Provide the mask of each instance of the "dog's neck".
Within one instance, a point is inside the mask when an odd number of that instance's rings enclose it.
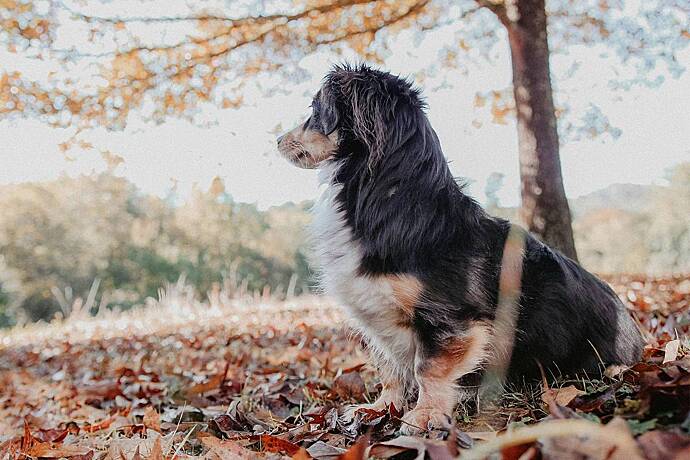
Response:
[[[450,172],[436,135],[426,119],[420,129],[395,151],[390,151],[373,166],[367,163],[367,156],[361,154],[363,148],[355,142],[340,145],[340,154],[323,168],[321,177],[334,195],[334,204],[342,214],[344,222],[362,249],[362,271],[369,273],[416,272],[431,263],[458,239],[459,234],[472,234],[468,227],[475,226],[484,213],[475,202],[464,194]]]

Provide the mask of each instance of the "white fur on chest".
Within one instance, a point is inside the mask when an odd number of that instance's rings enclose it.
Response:
[[[362,276],[358,273],[362,257],[362,250],[359,242],[355,240],[344,216],[344,212],[338,209],[336,198],[342,186],[332,183],[333,169],[328,168],[321,171],[321,180],[325,188],[321,197],[314,207],[314,219],[311,230],[314,241],[315,256],[320,267],[320,283],[326,294],[333,297],[346,308],[357,330],[363,334],[379,362],[403,378],[407,378],[411,372],[415,351],[415,339],[411,329],[400,324],[400,310],[390,280],[385,277]]]

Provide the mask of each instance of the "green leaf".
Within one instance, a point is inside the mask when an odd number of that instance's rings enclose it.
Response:
[[[627,422],[632,432],[635,436],[642,434],[655,428],[656,427],[657,419],[655,418],[645,421],[641,421],[634,419],[628,419]]]

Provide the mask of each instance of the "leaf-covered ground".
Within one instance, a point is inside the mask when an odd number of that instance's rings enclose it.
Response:
[[[649,336],[644,360],[630,369],[608,369],[605,374],[528,388],[511,389],[494,405],[458,410],[452,427],[418,438],[397,436],[400,415],[395,408],[385,412],[363,411],[347,424],[337,414],[348,404],[372,400],[379,390],[374,370],[365,365],[366,355],[355,338],[349,337],[340,311],[322,299],[305,297],[281,304],[214,299],[210,304],[197,302],[180,287],[168,290],[161,301],[144,309],[120,313],[104,311],[93,319],[77,311],[66,321],[20,328],[0,333],[0,458],[141,459],[202,458],[424,458],[483,458],[491,454],[509,458],[690,458],[690,356],[686,356],[690,323],[690,277],[655,279],[640,277],[619,277],[608,279]]]

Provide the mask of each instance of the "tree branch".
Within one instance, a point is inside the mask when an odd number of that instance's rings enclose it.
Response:
[[[191,60],[189,64],[171,76],[177,76],[195,65],[199,61],[224,55],[245,45],[263,40],[266,36],[291,22],[301,19],[315,11],[325,12],[358,4],[364,4],[374,2],[378,0],[346,0],[336,2],[331,4],[310,9],[291,15],[278,15],[272,16],[273,20],[283,19],[278,23],[257,35],[229,46],[217,52],[205,54],[197,59]],[[93,54],[80,54],[79,57],[92,57],[97,58],[120,55],[121,56],[133,54],[142,51],[152,52],[174,50],[190,45],[198,45],[211,42],[227,36],[232,32],[232,26],[211,36],[201,38],[187,39],[170,45],[138,46],[124,50]],[[342,34],[328,39],[318,41],[312,44],[319,46],[333,44],[345,40],[350,37],[371,33],[375,33],[400,21],[420,11],[428,4],[431,0],[420,0],[403,13],[383,21],[378,24],[359,30]],[[477,8],[466,11],[462,17],[477,10]],[[60,52],[71,52],[68,50],[53,50]],[[108,22],[112,19],[101,18]],[[269,16],[261,16],[260,18],[269,18]],[[248,20],[257,18],[243,18]],[[112,20],[114,24],[118,20]]]
[[[399,15],[384,21],[378,25],[370,27],[313,43],[313,45],[318,46],[326,45],[335,43],[345,40],[350,37],[370,33],[375,33],[408,17],[424,8],[431,0],[421,0],[413,5],[405,12]],[[276,30],[280,27],[285,27],[288,23],[282,23],[270,28],[254,37],[227,47],[221,50],[201,56],[198,59],[192,60],[173,74],[168,76],[168,78],[173,78],[180,75],[192,68],[200,62],[226,55],[232,51],[249,44],[261,41],[268,35]],[[143,79],[150,80],[154,75]]]
[[[408,17],[417,12],[421,11],[431,0],[421,0],[413,5],[405,12],[399,15],[384,21],[380,24],[353,32],[351,32],[325,40],[316,42],[317,46],[332,44],[345,40],[350,37],[371,33],[375,33]]]
[[[113,17],[93,16],[81,13],[66,5],[60,0],[59,5],[71,14],[76,18],[88,22],[98,22],[111,24],[141,22],[148,23],[199,21],[216,21],[229,22],[231,26],[241,25],[251,23],[259,24],[279,20],[292,21],[303,17],[312,13],[323,13],[331,11],[335,9],[369,3],[374,3],[379,0],[339,0],[332,3],[321,5],[306,9],[298,13],[292,15],[286,14],[281,14],[250,16],[239,18],[233,18],[222,15],[202,14],[187,16],[164,16],[160,17],[142,16]]]
[[[142,51],[161,51],[178,49],[188,45],[200,44],[219,39],[228,35],[232,32],[232,27],[248,24],[253,24],[257,25],[279,21],[278,25],[285,24],[301,19],[313,13],[326,13],[338,9],[359,5],[374,3],[379,0],[339,0],[331,3],[310,8],[291,15],[285,14],[279,14],[239,18],[231,18],[223,16],[203,15],[184,17],[103,17],[86,15],[76,11],[61,1],[57,4],[76,18],[89,22],[99,22],[109,24],[114,24],[132,22],[179,22],[195,20],[212,20],[228,22],[227,29],[213,36],[194,39],[188,39],[167,45],[138,46],[123,50],[118,50],[99,53],[79,53],[78,57],[102,58],[118,55],[127,55]],[[74,51],[61,49],[52,51],[60,53],[70,53]],[[356,32],[355,35],[365,32]],[[276,25],[271,31],[277,29]],[[240,42],[240,46],[246,43]],[[424,0],[424,4],[429,2]]]
[[[481,7],[485,7],[494,13],[502,24],[507,27],[510,21],[507,14],[505,5],[504,0],[476,0],[477,4]]]

